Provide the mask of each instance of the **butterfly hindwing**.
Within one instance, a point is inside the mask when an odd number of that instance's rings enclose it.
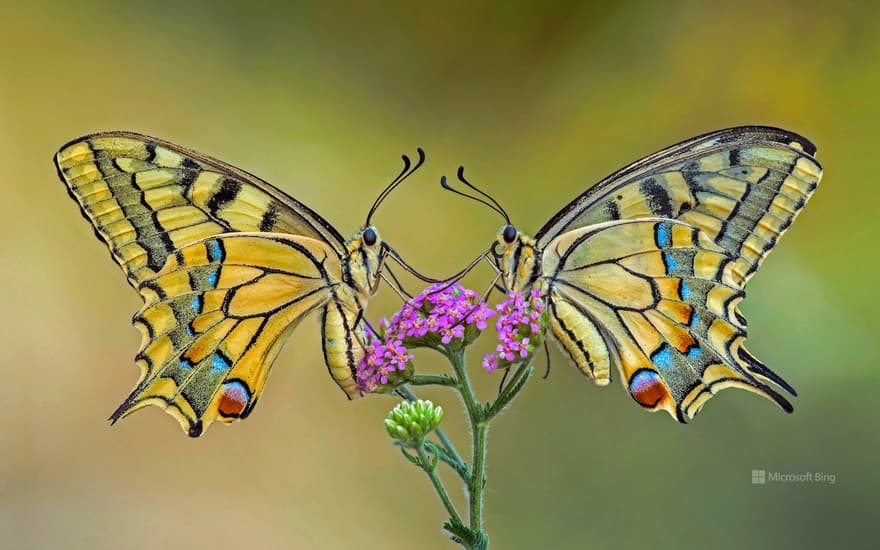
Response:
[[[187,245],[172,254],[161,271],[140,283],[139,289],[146,303],[133,320],[142,333],[143,342],[136,362],[141,369],[141,379],[131,394],[111,417],[114,421],[146,405],[157,404],[168,410],[191,436],[198,436],[214,421],[229,423],[250,413],[261,393],[270,368],[288,334],[303,317],[335,299],[333,287],[342,279],[342,268],[337,255],[329,245],[311,238],[269,233],[235,233],[201,240]]]
[[[134,287],[161,270],[167,258],[175,250],[200,239],[227,232],[256,231],[294,234],[326,242],[340,255],[345,253],[344,241],[337,231],[313,211],[259,178],[216,159],[160,139],[129,132],[107,132],[80,137],[63,146],[55,156],[55,163],[60,177],[67,184],[70,195],[79,203],[83,214],[92,224],[98,237],[104,241]]]
[[[699,228],[727,252],[736,258],[733,270],[735,284],[742,288],[812,195],[822,175],[822,168],[815,158],[816,147],[802,136],[777,128],[750,126],[721,130],[691,139],[644,158],[612,174],[574,200],[546,224],[536,235],[538,247],[546,247],[554,239],[571,230],[613,220],[652,217],[677,219]]]
[[[675,220],[649,219],[608,222],[569,231],[549,243],[543,253],[542,289],[549,297],[551,331],[581,371],[601,385],[610,381],[610,363],[616,363],[627,389],[638,403],[651,410],[664,409],[682,422],[694,415],[707,399],[725,387],[741,387],[769,397],[789,412],[792,406],[766,382],[775,382],[791,392],[791,387],[745,350],[746,323],[736,307],[743,296],[735,259],[700,229]]]

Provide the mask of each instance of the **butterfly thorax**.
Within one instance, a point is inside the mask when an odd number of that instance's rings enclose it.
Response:
[[[348,253],[343,266],[345,281],[353,287],[360,298],[359,302],[365,302],[377,289],[383,258],[383,244],[380,236],[374,227],[368,226],[356,233],[346,244]]]
[[[503,281],[506,288],[509,292],[520,292],[531,287],[540,276],[541,268],[540,256],[536,248],[535,240],[519,232],[511,242],[506,242],[504,229],[503,227],[497,239],[503,250],[500,259],[500,268]]]

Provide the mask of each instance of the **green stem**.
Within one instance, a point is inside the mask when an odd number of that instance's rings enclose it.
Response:
[[[482,408],[476,398],[471,386],[464,362],[464,352],[460,350],[448,352],[448,357],[459,381],[458,389],[463,399],[471,421],[473,425],[482,420]]]
[[[463,459],[458,452],[454,445],[445,433],[438,427],[435,431],[436,435],[443,445],[445,449],[462,469],[466,471],[467,466]]]
[[[469,526],[471,530],[479,534],[484,543],[488,545],[488,539],[482,532],[482,503],[485,478],[486,443],[488,427],[488,420],[484,418],[483,408],[474,395],[464,363],[464,352],[460,350],[449,352],[448,356],[459,383],[458,388],[468,412],[468,417],[472,433],[472,464],[473,470],[467,484],[469,500]]]
[[[410,384],[414,386],[433,385],[437,385],[455,387],[458,383],[456,380],[446,375],[440,374],[441,375],[433,374],[417,374],[412,376]]]
[[[518,366],[510,380],[502,389],[496,398],[486,410],[486,419],[491,420],[505,408],[509,405],[522,389],[526,381],[533,371],[531,360],[525,363],[522,363]]]
[[[473,471],[469,485],[470,503],[470,527],[475,530],[482,531],[482,518],[483,490],[485,482],[486,443],[488,427],[488,421],[479,422],[474,428],[473,441]]]
[[[437,493],[450,516],[451,521],[455,524],[461,525],[462,521],[443,484],[436,472],[436,464],[432,464],[424,449],[424,446],[420,446],[417,450],[419,458],[422,464],[422,468],[430,479]]]

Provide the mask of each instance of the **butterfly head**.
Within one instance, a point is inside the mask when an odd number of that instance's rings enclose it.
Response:
[[[501,227],[498,233],[496,243],[493,244],[492,253],[506,289],[511,292],[521,291],[533,284],[539,274],[540,268],[534,240],[518,231],[514,226],[509,223]]]
[[[464,176],[464,167],[459,167],[457,175],[460,182],[474,193],[466,192],[453,188],[444,175],[441,179],[441,186],[448,191],[483,204],[501,216],[506,224],[500,228],[496,241],[490,250],[507,290],[511,292],[524,290],[534,282],[540,269],[535,248],[534,240],[524,235],[513,226],[507,213],[501,206],[497,200],[468,181]]]
[[[426,156],[423,150],[418,148],[418,159],[414,166],[407,154],[402,156],[403,164],[403,169],[383,190],[377,197],[368,213],[363,228],[348,241],[347,246],[348,255],[345,263],[349,282],[361,295],[370,296],[377,290],[382,266],[386,257],[390,254],[396,258],[395,253],[381,238],[377,229],[371,222],[373,216],[379,207],[392,191],[424,164]]]
[[[386,255],[385,244],[375,226],[369,225],[357,232],[347,243],[348,256],[346,263],[350,283],[362,294],[372,295],[377,287],[383,262]]]

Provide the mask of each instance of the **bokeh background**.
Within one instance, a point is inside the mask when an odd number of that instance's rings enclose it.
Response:
[[[879,10],[870,3],[777,2],[485,3],[416,4],[165,1],[135,3],[83,1],[74,3],[4,3],[0,64],[0,288],[0,367],[5,387],[0,418],[0,548],[454,548],[440,533],[443,510],[425,478],[392,448],[380,422],[394,401],[380,396],[347,403],[322,367],[317,322],[304,322],[280,357],[260,404],[247,422],[213,429],[199,441],[186,439],[171,417],[151,407],[111,429],[105,420],[137,380],[132,358],[140,339],[128,320],[140,304],[57,180],[50,156],[69,138],[101,129],[129,129],[161,136],[242,166],[293,194],[349,234],[358,227],[375,195],[399,169],[399,155],[425,147],[429,163],[388,200],[375,219],[385,237],[423,272],[440,276],[454,272],[490,242],[501,221],[488,210],[439,190],[438,179],[464,163],[472,180],[495,193],[521,227],[533,231],[573,196],[627,162],[690,136],[730,125],[764,123],[792,129],[816,141],[827,174],[814,199],[749,287],[750,349],[799,388],[793,416],[746,392],[722,392],[688,427],[639,409],[617,383],[603,390],[591,385],[557,355],[549,380],[535,379],[491,433],[486,519],[494,548],[876,548],[878,429],[877,273],[880,188],[877,184],[880,71]],[[772,472],[833,474],[837,483],[751,483],[752,469]],[[429,393],[449,411],[448,430],[465,447],[463,422],[449,393]],[[474,350],[473,373],[485,397],[499,381],[478,371],[478,350]],[[387,289],[369,311],[374,318],[399,304]],[[443,368],[434,356],[421,354],[419,369]],[[479,271],[468,283],[483,289],[490,275]]]

